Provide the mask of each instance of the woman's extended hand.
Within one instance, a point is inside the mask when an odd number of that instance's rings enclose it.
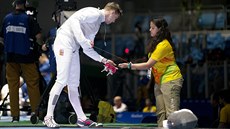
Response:
[[[128,63],[121,63],[117,66],[120,68],[128,68]]]

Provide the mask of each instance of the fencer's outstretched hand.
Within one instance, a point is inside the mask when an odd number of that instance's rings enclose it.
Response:
[[[101,62],[104,64],[108,63],[114,66],[117,66],[113,61],[109,59],[103,58]]]
[[[106,62],[114,66],[118,66],[111,60],[107,60]]]
[[[116,74],[116,72],[118,68],[117,68],[115,63],[111,60],[105,59],[105,57],[102,61],[103,64],[104,62],[104,69],[100,72],[104,72],[105,70],[107,73],[108,71],[107,76],[109,75],[113,75],[115,72]]]
[[[122,63],[118,64],[118,67],[121,68],[128,68],[128,63]]]

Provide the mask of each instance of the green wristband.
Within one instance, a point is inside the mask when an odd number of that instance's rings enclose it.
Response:
[[[130,69],[131,69],[131,62],[129,62],[127,68]]]

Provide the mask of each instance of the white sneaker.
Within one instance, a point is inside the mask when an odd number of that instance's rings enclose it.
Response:
[[[44,117],[44,119],[43,124],[47,126],[48,127],[57,128],[55,127],[60,127],[60,125],[55,122],[53,118],[53,116],[47,117],[48,116]]]
[[[77,125],[80,127],[101,127],[104,125],[101,123],[97,123],[89,119],[87,119],[84,121],[83,121],[79,119],[78,118]]]

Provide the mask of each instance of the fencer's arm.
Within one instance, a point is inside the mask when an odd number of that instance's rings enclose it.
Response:
[[[72,28],[73,36],[74,34],[75,38],[79,44],[80,44],[82,48],[88,48],[92,47],[91,45],[91,41],[85,37],[83,33],[80,25],[80,21],[76,18],[72,19],[71,20],[71,26],[75,28]]]
[[[88,56],[96,61],[101,62],[102,62],[102,61],[104,57],[100,55],[92,48],[91,41],[88,39],[86,39],[81,29],[79,20],[77,19],[73,19],[75,20],[71,20],[71,25],[74,26],[74,29],[72,29],[73,33],[75,37],[75,38],[82,48],[84,53]]]

